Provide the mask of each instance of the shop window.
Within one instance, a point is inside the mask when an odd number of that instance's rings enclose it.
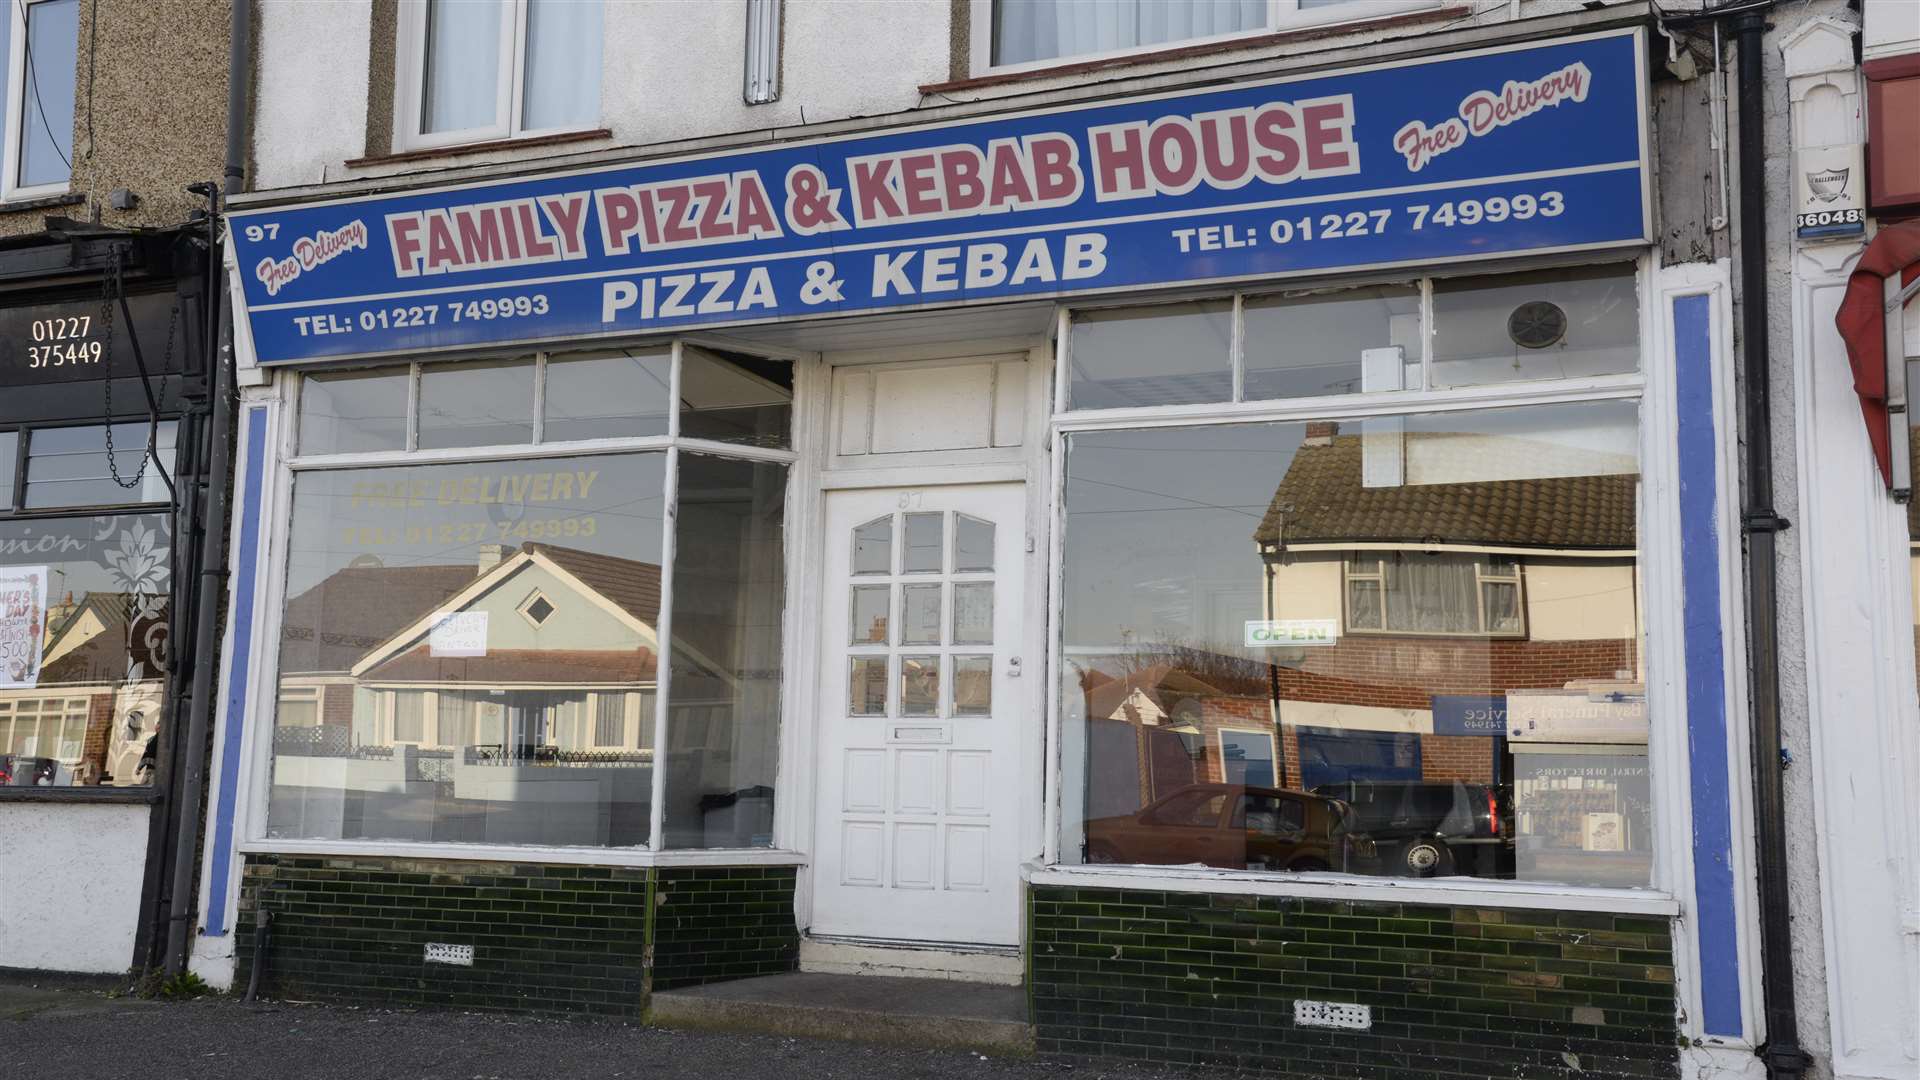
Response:
[[[1088,409],[1207,403],[1233,400],[1232,367],[1233,305],[1230,301],[1180,304],[1084,312],[1074,318],[1069,356],[1071,376],[1069,399],[1074,408]]]
[[[0,519],[0,594],[25,600],[25,617],[0,618],[0,786],[139,786],[152,781],[156,742],[166,716],[165,666],[169,642],[170,516],[164,513],[89,514],[85,516]]]
[[[671,409],[670,386],[671,354],[663,350],[614,350],[550,357],[545,366],[544,437],[546,441],[667,435]]]
[[[363,377],[417,388],[399,444],[375,460],[295,462],[279,664],[281,687],[267,832],[275,838],[397,840],[602,847],[745,847],[770,845],[780,702],[786,464],[674,448],[673,424],[714,416],[713,432],[784,443],[792,381],[788,365],[705,353],[694,360],[748,386],[692,395],[705,409],[668,409],[674,362],[692,351],[678,348],[407,366]],[[301,419],[331,425],[333,410],[309,411],[313,378],[301,388]],[[536,441],[574,446],[533,458],[513,451]],[[585,391],[602,374],[636,392]],[[470,445],[472,461],[449,461],[449,451]]]
[[[600,106],[603,4],[596,0],[402,0],[396,132],[398,149],[411,149],[587,129],[599,124]]]
[[[0,432],[0,510],[13,509],[18,463],[19,433],[14,431]]]
[[[4,182],[0,182],[0,194],[7,198],[34,198],[67,192],[71,177],[80,0],[22,0],[11,5],[7,19],[0,23],[6,38],[8,113]]]
[[[1515,560],[1509,557],[1404,552],[1368,552],[1351,556],[1346,561],[1347,629],[1354,633],[1439,634],[1518,636],[1523,633],[1520,574]]]
[[[1456,386],[1625,374],[1639,370],[1639,309],[1636,277],[1631,267],[1603,266],[1501,276],[1437,280],[1433,287],[1433,386]]]
[[[378,370],[317,373],[301,383],[299,419],[300,447],[303,453],[318,454],[402,450],[406,448],[410,395],[408,370],[387,368]]]
[[[1459,386],[1628,375],[1639,370],[1638,272],[1630,263],[1600,266],[1145,306],[1075,312],[1063,355],[1068,409],[1082,410],[1308,399],[1339,395],[1413,392]]]
[[[788,448],[791,444],[793,383],[791,364],[735,354],[723,354],[684,345],[680,387],[680,432],[683,437],[770,448]]]
[[[1149,51],[1170,46],[1224,41],[1291,27],[1357,20],[1433,6],[1434,0],[976,0],[975,32],[991,43],[986,60],[994,68],[1033,66],[1052,61]]]
[[[1068,431],[1063,510],[1060,703],[1070,786],[1063,810],[1063,860],[1402,876],[1479,877],[1589,886],[1648,887],[1653,860],[1648,741],[1647,702],[1638,556],[1637,404],[1627,400],[1328,421]],[[1215,829],[1200,807],[1245,803]]]
[[[38,428],[28,434],[23,505],[27,510],[167,501],[167,490],[156,463],[146,455],[149,431],[146,423],[120,423],[109,425]],[[163,420],[153,430],[158,462],[171,472],[176,455],[177,423]]]

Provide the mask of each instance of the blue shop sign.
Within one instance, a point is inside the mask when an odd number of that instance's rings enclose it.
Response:
[[[1644,52],[1641,31],[1627,30],[1281,79],[777,145],[764,148],[231,214],[232,233],[256,356],[267,363],[563,340],[803,318],[1469,260],[1643,243],[1650,239]]]
[[[1463,695],[1432,695],[1433,734],[1441,735],[1487,736],[1496,737],[1506,735],[1507,708],[1505,696]]]

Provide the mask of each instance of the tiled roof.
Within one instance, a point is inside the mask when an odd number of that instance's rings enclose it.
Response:
[[[288,602],[283,626],[280,669],[283,674],[348,671],[370,651],[418,619],[440,607],[444,601],[478,578],[474,564],[398,566],[350,566],[337,571]]]
[[[1603,550],[1631,549],[1636,545],[1636,475],[1629,474],[1592,475],[1462,483],[1362,486],[1362,438],[1357,432],[1310,441],[1298,449],[1254,535],[1257,542],[1312,543],[1407,542]]]
[[[96,613],[103,630],[43,666],[39,679],[42,685],[117,682],[126,679],[135,664],[139,665],[139,677],[150,679],[162,676],[169,625],[166,618],[167,596],[143,593],[143,612],[137,632],[129,633],[128,621],[136,594],[94,592],[64,618],[49,644],[57,643],[89,611]]]
[[[661,589],[661,571],[659,565],[565,547],[529,543],[522,550],[543,554],[563,569],[649,627],[657,626]]]

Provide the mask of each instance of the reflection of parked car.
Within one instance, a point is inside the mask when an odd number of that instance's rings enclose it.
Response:
[[[1320,871],[1345,867],[1351,855],[1369,856],[1372,850],[1351,851],[1355,843],[1346,836],[1344,807],[1336,800],[1302,792],[1224,784],[1196,784],[1179,789],[1132,814],[1093,819],[1087,822],[1087,857],[1090,862],[1171,865],[1197,863],[1226,868]]]
[[[1388,873],[1416,876],[1440,876],[1456,873],[1458,862],[1479,861],[1464,849],[1481,846],[1505,848],[1511,835],[1509,805],[1500,790],[1493,785],[1445,781],[1353,780],[1314,787],[1312,793],[1341,801],[1351,808],[1350,829],[1371,839],[1377,848],[1380,868]],[[1496,868],[1484,867],[1480,872],[1492,876]]]

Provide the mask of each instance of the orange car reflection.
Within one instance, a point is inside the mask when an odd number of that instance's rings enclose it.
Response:
[[[1085,824],[1088,862],[1163,865],[1202,864],[1212,867],[1306,872],[1345,869],[1351,858],[1371,858],[1370,841],[1347,834],[1348,809],[1338,800],[1299,791],[1212,783],[1188,785],[1130,814],[1091,819]]]

